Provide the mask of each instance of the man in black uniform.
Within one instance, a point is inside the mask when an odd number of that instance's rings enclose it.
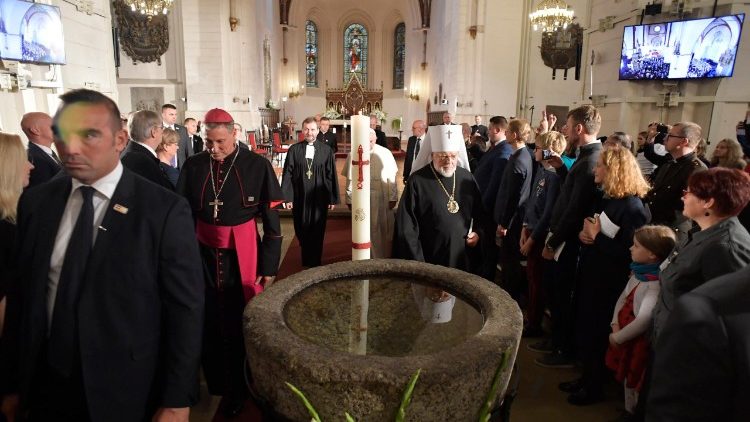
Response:
[[[644,200],[651,214],[651,224],[662,224],[677,230],[678,238],[683,237],[692,226],[692,221],[682,215],[683,204],[681,198],[689,177],[695,171],[706,169],[704,164],[699,160],[694,151],[701,138],[701,127],[693,122],[679,122],[672,127],[664,141],[665,147],[672,159],[664,164],[659,166],[652,175],[653,186]]]
[[[238,414],[247,393],[244,380],[245,354],[242,330],[242,315],[245,304],[273,282],[278,269],[282,239],[278,213],[274,208],[282,203],[282,194],[270,162],[246,149],[238,148],[233,135],[234,123],[232,116],[224,110],[212,109],[206,115],[206,150],[188,158],[183,167],[176,190],[188,199],[196,224],[196,230],[206,278],[206,306],[202,363],[210,394],[226,396],[224,414],[232,415]],[[263,238],[259,236],[255,220],[259,215],[263,220]]]
[[[471,125],[471,136],[479,138],[476,142],[480,141],[485,144],[487,143],[489,139],[488,130],[487,126],[482,124],[482,117],[479,115],[475,115],[475,125]]]

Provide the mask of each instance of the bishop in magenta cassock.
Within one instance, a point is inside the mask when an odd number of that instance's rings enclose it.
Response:
[[[244,380],[245,356],[242,328],[242,315],[245,304],[273,282],[279,264],[282,239],[278,212],[275,208],[282,203],[282,194],[274,172],[268,160],[248,150],[236,147],[232,115],[223,110],[214,108],[205,115],[204,122],[206,128],[205,151],[190,157],[183,166],[177,186],[177,191],[188,199],[194,216],[206,280],[206,305],[202,364],[210,394],[225,396],[225,413],[232,414],[238,412],[247,393]],[[256,218],[262,219],[262,237],[256,226]]]

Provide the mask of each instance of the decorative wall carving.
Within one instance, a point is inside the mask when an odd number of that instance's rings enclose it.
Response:
[[[156,61],[161,66],[161,56],[169,49],[169,28],[166,14],[152,17],[146,17],[131,11],[122,0],[114,0],[114,6],[118,24],[120,37],[120,44],[125,53],[132,58],[134,65],[138,62],[148,63]]]

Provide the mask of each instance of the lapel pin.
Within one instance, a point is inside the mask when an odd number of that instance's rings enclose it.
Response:
[[[250,202],[254,201],[254,196],[249,196],[248,199],[249,203]]]
[[[108,230],[106,228],[100,225],[99,227],[98,225],[98,229],[105,232]]]
[[[120,213],[124,215],[128,213],[128,208],[119,204],[115,204],[113,208],[115,211]]]

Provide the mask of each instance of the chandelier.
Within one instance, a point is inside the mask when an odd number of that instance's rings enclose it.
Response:
[[[570,6],[561,0],[542,0],[537,6],[534,12],[530,13],[529,16],[534,32],[540,29],[544,32],[554,32],[561,28],[566,29],[573,19],[574,11],[570,9]]]
[[[173,4],[175,0],[124,0],[125,4],[134,12],[135,12],[150,18],[162,14],[166,15]]]

